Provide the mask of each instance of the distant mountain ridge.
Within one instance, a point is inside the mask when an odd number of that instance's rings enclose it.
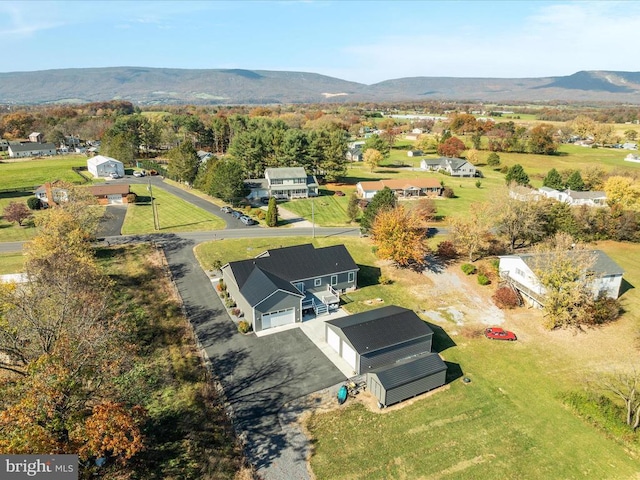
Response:
[[[640,104],[640,72],[582,71],[569,76],[530,78],[490,78],[416,77],[393,79],[370,85],[347,81],[315,73],[235,69],[185,69],[130,67],[107,67],[101,68],[63,69],[41,71],[0,73],[0,104],[35,104],[80,103],[117,99],[130,101],[135,104],[270,104],[366,102],[444,100],[496,102],[523,101],[615,102]]]

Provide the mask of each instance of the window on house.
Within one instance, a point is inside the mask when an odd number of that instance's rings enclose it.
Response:
[[[353,283],[355,279],[355,272],[349,272],[348,275],[348,282]]]
[[[338,276],[336,275],[332,275],[331,278],[331,284],[332,286],[337,285],[338,281]]]
[[[314,279],[314,286],[316,287],[321,286],[322,280],[321,282],[321,278],[318,278]]]

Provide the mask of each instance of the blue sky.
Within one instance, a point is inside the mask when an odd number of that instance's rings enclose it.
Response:
[[[395,78],[419,76],[490,77],[536,77],[568,75],[580,70],[607,70],[640,71],[637,36],[640,31],[640,2],[630,1],[419,1],[219,1],[209,2],[187,1],[67,1],[23,0],[18,2],[2,0],[0,4],[0,16],[3,20],[0,36],[3,55],[0,72],[89,67],[132,66],[187,68],[234,68],[314,72],[368,84]]]

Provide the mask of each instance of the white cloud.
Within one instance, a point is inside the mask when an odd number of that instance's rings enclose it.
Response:
[[[640,2],[576,2],[556,4],[541,3],[536,13],[515,23],[503,21],[504,26],[487,26],[479,30],[461,25],[451,29],[451,34],[431,34],[384,36],[369,44],[352,45],[344,48],[343,53],[350,58],[351,69],[336,69],[345,72],[362,70],[362,74],[348,77],[366,82],[409,76],[504,77],[539,77],[571,74],[581,70],[637,70],[637,45],[633,38],[640,30]]]
[[[18,40],[22,38],[33,36],[41,31],[59,27],[64,25],[64,21],[53,16],[48,15],[40,9],[40,3],[35,5],[28,2],[0,2],[0,16],[3,17],[3,27],[0,31],[0,37],[5,41],[12,40]]]

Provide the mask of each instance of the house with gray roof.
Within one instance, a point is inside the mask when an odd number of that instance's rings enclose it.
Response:
[[[285,167],[281,168],[269,168],[265,169],[265,177],[270,196],[280,199],[307,198],[318,195],[318,181],[314,175],[307,175],[303,167]]]
[[[9,143],[7,148],[10,158],[17,158],[32,157],[56,155],[56,146],[52,143],[31,143],[17,144]]]
[[[427,323],[410,310],[399,306],[392,305],[325,322],[325,331],[327,344],[335,351],[353,368],[354,374],[366,374],[367,387],[378,399],[381,405],[393,404],[443,385],[446,380],[446,365],[437,353],[432,353],[432,343],[433,331]]]
[[[605,191],[577,191],[569,189],[562,191],[556,190],[549,187],[541,187],[538,190],[541,195],[573,206],[579,206],[584,205],[592,207],[601,207],[607,205],[607,199]]]
[[[420,164],[421,168],[428,171],[441,171],[445,172],[451,176],[462,177],[475,177],[477,173],[476,167],[466,160],[458,158],[441,157],[436,159],[423,159]]]
[[[358,267],[343,244],[316,249],[310,244],[268,250],[252,259],[230,262],[222,267],[222,277],[230,294],[256,333],[270,328],[302,322],[303,314],[322,315],[338,308],[341,293],[356,289]]]
[[[499,256],[499,272],[502,279],[518,290],[526,301],[533,306],[542,307],[545,303],[545,291],[535,271],[543,270],[549,254],[522,254],[520,255]],[[595,261],[589,272],[583,274],[588,277],[594,299],[603,294],[609,298],[618,299],[624,270],[602,250],[594,250],[589,253],[594,255]],[[576,251],[576,256],[581,251]]]

